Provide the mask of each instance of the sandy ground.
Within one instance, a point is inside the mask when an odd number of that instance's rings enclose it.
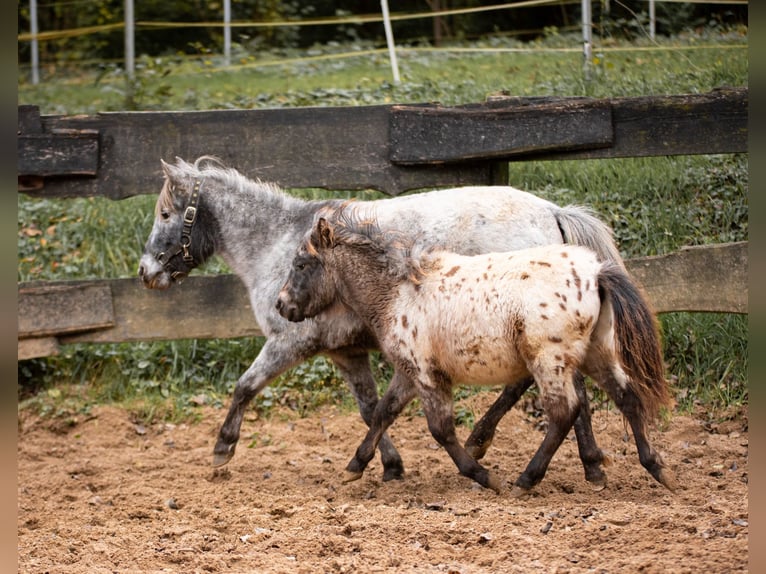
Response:
[[[359,415],[326,408],[303,419],[288,411],[259,420],[253,410],[245,421],[238,453],[227,467],[215,471],[210,467],[213,444],[226,411],[201,407],[201,423],[141,425],[132,421],[129,411],[101,406],[69,427],[21,411],[18,444],[18,572],[40,573],[215,572],[448,572],[647,572],[747,572],[748,559],[748,418],[712,425],[694,417],[676,415],[663,429],[653,429],[652,439],[683,485],[674,495],[656,483],[640,465],[619,413],[598,409],[593,420],[598,443],[613,457],[607,489],[595,493],[585,480],[571,435],[554,458],[543,482],[528,496],[516,500],[506,491],[498,495],[459,475],[445,451],[435,444],[421,416],[401,417],[390,432],[404,459],[407,472],[404,481],[381,482],[382,468],[377,456],[360,481],[342,484],[342,472],[365,431]],[[484,462],[513,481],[523,469],[542,438],[541,419],[518,405],[503,421]],[[495,396],[484,393],[462,403],[480,416]],[[463,440],[469,431],[459,428]]]

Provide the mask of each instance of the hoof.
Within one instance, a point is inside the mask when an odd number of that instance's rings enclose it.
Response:
[[[341,482],[346,483],[355,481],[361,478],[364,472],[358,471],[353,471],[345,470],[343,478]]]
[[[237,443],[228,445],[219,443],[214,447],[213,460],[212,467],[220,467],[228,463],[233,457],[235,452],[236,444]]]
[[[474,460],[478,461],[482,459],[486,453],[491,443],[488,443],[480,445],[476,444],[470,444],[466,443],[465,448],[467,452]]]
[[[678,484],[676,479],[674,475],[670,470],[664,468],[660,470],[657,480],[671,492],[675,492],[678,488]]]
[[[385,469],[384,468],[383,481],[386,482],[393,480],[403,480],[404,476],[404,470],[403,466],[393,466]]]
[[[601,481],[590,481],[589,483],[592,491],[595,492],[600,492],[604,490],[606,488],[607,484],[606,479],[605,479]]]
[[[488,482],[486,487],[492,490],[497,494],[500,493],[504,485],[504,481],[496,475],[492,473],[488,473]]]
[[[512,489],[510,494],[512,498],[520,498],[525,496],[530,493],[530,489],[526,489],[521,487],[515,484]]]

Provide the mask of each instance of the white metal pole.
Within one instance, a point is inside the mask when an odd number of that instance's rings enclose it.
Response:
[[[655,12],[655,0],[649,0],[650,24],[650,37],[653,41],[655,38],[656,21]]]
[[[231,0],[224,0],[224,62],[226,66],[229,66],[231,62],[231,26],[230,28],[231,20]]]
[[[400,79],[393,35],[391,25],[387,0],[381,0],[382,13],[384,21],[384,26],[393,76],[394,83],[399,85]]]
[[[135,19],[134,16],[134,4],[133,0],[125,0],[124,4],[125,32],[125,67],[128,77],[133,79],[135,71],[135,49],[134,26]]]
[[[586,74],[586,78],[589,78],[591,61],[592,61],[592,27],[591,4],[591,0],[582,0],[582,23],[583,45],[584,69]]]
[[[30,46],[31,52],[31,80],[34,85],[39,84],[39,49],[37,37],[38,32],[37,5],[37,0],[30,0],[30,29],[32,37]]]

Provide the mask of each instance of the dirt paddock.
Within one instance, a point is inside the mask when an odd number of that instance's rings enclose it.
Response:
[[[262,421],[252,412],[245,422],[238,452],[228,466],[216,471],[211,468],[212,447],[226,411],[204,407],[201,423],[136,425],[127,411],[103,406],[65,428],[21,411],[18,444],[18,572],[32,573],[225,572],[307,573],[322,572],[593,572],[606,573],[747,572],[748,563],[748,418],[711,425],[693,417],[676,415],[663,430],[653,428],[652,439],[683,485],[674,495],[657,484],[639,464],[632,437],[627,441],[621,415],[605,409],[594,413],[594,429],[599,445],[612,456],[607,489],[595,493],[585,480],[571,435],[554,458],[543,482],[526,498],[512,499],[507,491],[498,495],[462,478],[444,450],[435,445],[421,416],[402,417],[389,433],[405,459],[406,475],[403,481],[381,482],[382,468],[377,456],[360,481],[342,484],[342,471],[365,431],[358,414],[325,409],[304,418],[284,412]],[[542,438],[539,419],[517,406],[503,421],[484,462],[513,481],[526,465]],[[495,396],[484,393],[464,401],[480,416]],[[460,438],[465,439],[469,431],[460,427]]]

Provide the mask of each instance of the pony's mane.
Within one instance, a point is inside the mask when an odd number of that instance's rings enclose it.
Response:
[[[418,284],[424,275],[421,265],[421,250],[416,248],[416,243],[412,238],[393,231],[383,231],[379,224],[373,207],[359,204],[348,201],[335,208],[325,208],[318,213],[316,217],[323,217],[333,226],[333,243],[355,246],[364,246],[371,250],[371,256],[376,257],[385,262],[389,274],[397,278],[410,280]],[[309,241],[309,250],[316,250],[316,246]]]
[[[213,179],[219,181],[227,189],[238,191],[256,190],[257,189],[281,196],[288,197],[282,189],[276,184],[262,181],[258,179],[252,180],[233,168],[226,166],[219,158],[209,155],[202,155],[193,164],[177,157],[175,164],[169,166],[172,175],[166,177],[155,208],[157,215],[162,209],[172,210],[174,205],[173,198],[179,186],[188,192],[194,179]]]

